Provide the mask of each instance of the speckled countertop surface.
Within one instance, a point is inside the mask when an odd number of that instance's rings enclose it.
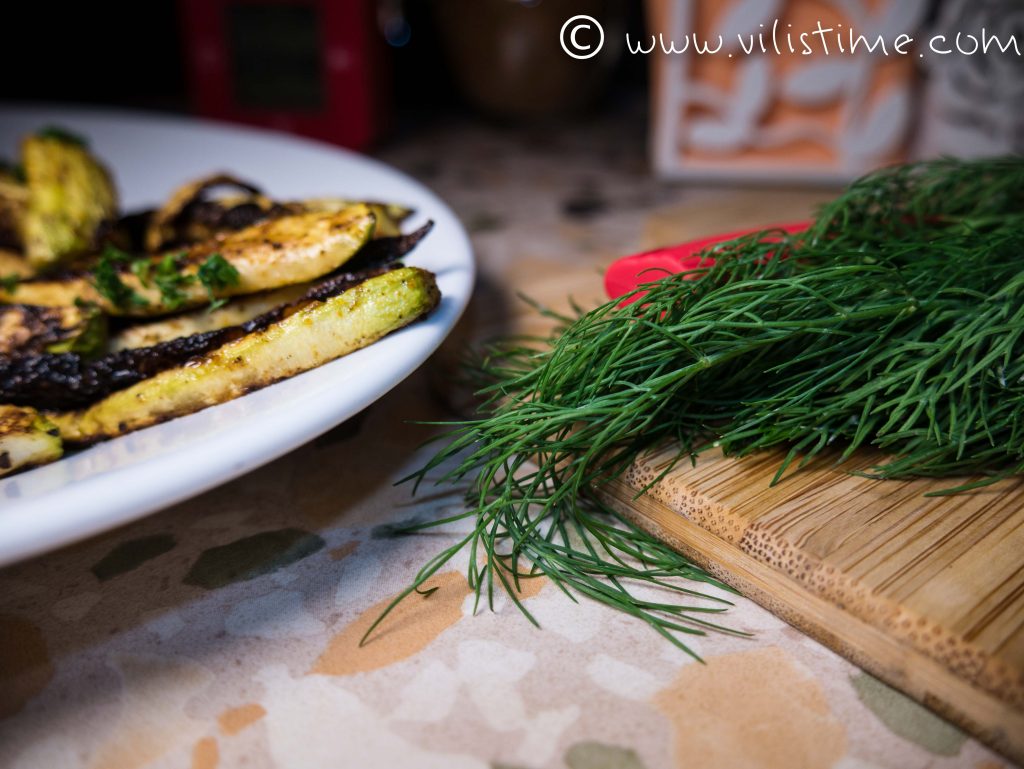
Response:
[[[461,560],[434,580],[438,592],[406,602],[373,642],[359,649],[362,632],[428,557],[453,540],[460,526],[417,537],[390,538],[385,524],[459,509],[458,490],[428,487],[416,497],[393,481],[425,462],[428,429],[408,422],[445,416],[464,402],[447,377],[460,342],[534,324],[516,289],[557,306],[569,293],[583,305],[600,298],[600,269],[617,255],[718,231],[799,218],[828,193],[668,186],[648,178],[641,129],[627,118],[545,132],[509,132],[468,122],[437,125],[379,154],[445,196],[470,229],[482,272],[476,298],[453,341],[423,369],[355,419],[293,453],[224,487],[103,536],[0,572],[0,767],[135,769],[141,767],[380,767],[632,769],[670,767],[1001,768],[1003,759],[745,599],[737,599],[728,623],[754,634],[750,639],[710,635],[695,643],[707,664],[693,662],[644,626],[589,601],[575,604],[542,580],[528,581],[523,598],[544,629],[534,629],[507,600],[474,616]]]

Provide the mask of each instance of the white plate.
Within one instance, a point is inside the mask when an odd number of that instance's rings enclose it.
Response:
[[[0,481],[0,565],[54,548],[138,518],[232,479],[293,449],[362,410],[414,371],[438,346],[452,328],[468,302],[474,279],[472,253],[466,233],[449,208],[426,188],[401,173],[371,159],[322,144],[271,132],[187,119],[141,115],[137,113],[62,109],[0,108],[0,157],[13,157],[19,137],[44,125],[60,125],[89,138],[93,150],[114,170],[124,210],[160,203],[178,183],[218,170],[231,171],[280,198],[334,195],[401,202],[417,209],[409,228],[433,218],[435,228],[405,261],[435,272],[442,295],[441,306],[428,318],[351,355],[236,400],[92,447],[52,464]]]

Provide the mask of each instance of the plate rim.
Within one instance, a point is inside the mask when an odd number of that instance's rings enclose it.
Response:
[[[449,205],[427,186],[402,171],[374,157],[314,139],[260,127],[187,116],[139,110],[16,102],[0,104],[0,119],[10,116],[22,121],[34,115],[103,122],[130,121],[159,129],[204,129],[234,135],[243,135],[344,158],[377,174],[388,175],[429,203],[429,216],[443,219],[461,254],[453,255],[462,274],[458,292],[442,294],[442,303],[427,320],[412,324],[369,348],[408,337],[411,353],[401,357],[382,382],[347,400],[328,402],[323,386],[311,394],[322,410],[306,407],[304,419],[289,425],[285,417],[294,416],[286,401],[255,417],[251,414],[200,442],[207,444],[201,454],[208,457],[256,432],[255,426],[267,418],[274,420],[262,430],[278,438],[261,442],[258,452],[248,451],[241,458],[218,461],[216,470],[191,470],[189,483],[180,484],[174,471],[188,465],[187,457],[195,448],[196,438],[125,466],[105,470],[81,479],[68,479],[60,485],[19,502],[14,510],[0,498],[0,567],[56,549],[143,518],[223,484],[291,452],[367,408],[416,371],[448,337],[468,306],[476,281],[476,261],[467,231]],[[152,478],[154,467],[168,466],[164,479],[144,491],[137,491],[127,499],[97,499],[97,493],[142,470]],[[181,421],[204,415],[294,382],[313,372],[305,372],[283,382],[178,419],[105,442],[109,446]],[[78,506],[70,522],[60,514],[61,525],[29,508],[41,504]],[[0,480],[0,490],[10,482],[67,461],[63,460]],[[109,162],[116,175],[117,163]],[[359,355],[360,350],[339,360]]]

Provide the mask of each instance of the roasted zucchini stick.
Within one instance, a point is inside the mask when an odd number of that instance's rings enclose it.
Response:
[[[245,323],[277,306],[294,301],[304,295],[311,288],[310,283],[283,287],[262,293],[237,298],[212,311],[201,309],[158,320],[133,325],[121,330],[110,339],[109,346],[111,351],[147,346],[177,338]],[[375,239],[367,243],[352,260],[345,265],[342,277],[353,272],[353,268],[374,269],[396,262],[410,252],[431,230],[434,224],[431,220],[412,233]]]
[[[386,267],[359,273],[336,276],[306,287],[304,295],[294,302],[276,306],[244,323],[179,337],[148,346],[126,349],[91,358],[72,352],[9,356],[0,355],[0,402],[45,409],[60,410],[83,408],[111,394],[172,368],[209,354],[218,348],[251,333],[264,330],[314,301],[323,301],[386,271]]]
[[[86,444],[123,434],[218,404],[313,368],[368,345],[431,311],[440,300],[433,274],[416,268],[400,268],[365,281],[345,292],[322,301],[314,301],[278,323],[223,346],[206,357],[166,371],[108,397],[87,409],[50,415],[65,442]]]
[[[238,271],[238,281],[214,291],[216,297],[243,295],[286,285],[307,282],[335,270],[351,258],[372,235],[376,219],[365,205],[356,205],[334,214],[311,213],[273,219],[197,245],[182,253],[180,276],[194,278],[202,264],[217,253]],[[156,286],[143,284],[143,280],[127,268],[118,275],[122,284],[133,291],[140,301],[118,304],[97,289],[95,273],[91,271],[67,273],[48,280],[29,280],[19,283],[14,294],[0,288],[0,301],[11,301],[50,306],[65,306],[81,301],[92,302],[111,315],[134,316],[154,316],[201,305],[210,301],[206,289],[196,280],[181,287],[177,302],[171,307]],[[164,257],[156,256],[151,258],[154,270]]]
[[[54,461],[60,458],[63,452],[62,443],[57,427],[34,409],[17,407],[9,405],[0,405],[0,477],[37,465]]]
[[[51,307],[32,305],[12,304],[0,306],[0,359],[5,356],[50,353],[76,353],[88,357],[102,352],[106,339],[106,318],[94,308],[85,306]]]
[[[27,206],[23,218],[24,248],[30,263],[37,268],[47,268],[71,256],[88,251],[94,246],[94,236],[101,222],[116,215],[117,203],[115,190],[108,172],[82,145],[68,138],[34,135],[26,138],[22,146],[22,160],[28,192]]]

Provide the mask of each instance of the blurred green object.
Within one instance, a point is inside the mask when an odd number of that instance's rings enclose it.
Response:
[[[611,70],[621,55],[625,31],[627,7],[624,0],[434,0],[433,9],[456,80],[469,101],[482,111],[496,118],[529,121],[560,117],[579,112],[594,102],[603,90]],[[570,18],[581,14],[593,17],[603,28],[603,47],[590,59],[574,59],[563,48],[559,38],[563,27]],[[579,35],[580,43],[596,44],[598,33],[592,28]]]
[[[22,159],[28,195],[22,225],[25,252],[31,265],[38,269],[48,268],[93,248],[96,233],[102,222],[117,215],[117,195],[109,172],[90,152],[83,141],[58,129],[50,128],[26,138],[22,145]]]

